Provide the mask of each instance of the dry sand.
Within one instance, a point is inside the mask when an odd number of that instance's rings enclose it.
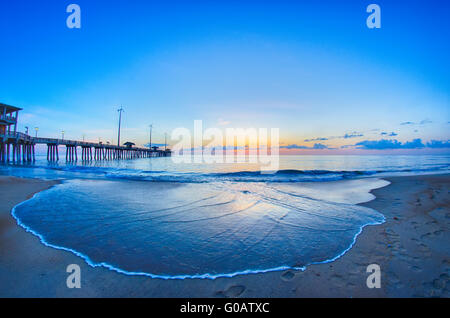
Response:
[[[38,238],[17,225],[10,213],[13,206],[31,197],[33,193],[49,188],[57,182],[7,177],[0,177],[0,297],[434,297],[450,297],[450,200],[449,193],[450,175],[433,176],[395,177],[387,178],[393,184],[371,192],[378,198],[363,205],[376,209],[386,216],[386,224],[366,227],[351,250],[334,262],[309,266],[305,272],[288,271],[249,275],[211,280],[190,279],[186,280],[165,280],[120,274],[101,267],[94,268],[72,253],[44,246]],[[67,275],[66,269],[69,264],[78,264],[81,268],[82,289],[67,289],[66,284]],[[366,287],[367,266],[374,263],[381,266],[381,289],[370,289]]]

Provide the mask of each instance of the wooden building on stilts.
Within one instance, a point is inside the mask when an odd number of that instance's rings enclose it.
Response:
[[[32,137],[26,134],[17,131],[18,115],[21,108],[16,107],[0,103],[0,161],[4,163],[7,162],[30,162],[35,160],[35,144]]]

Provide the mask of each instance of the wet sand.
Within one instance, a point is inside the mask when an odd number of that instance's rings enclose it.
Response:
[[[120,274],[101,267],[94,268],[72,253],[44,246],[37,237],[18,226],[10,211],[17,204],[29,198],[35,193],[56,185],[54,181],[0,177],[0,297],[450,297],[450,291],[450,185],[450,175],[423,176],[382,178],[391,182],[389,186],[371,191],[377,198],[362,205],[376,209],[386,216],[386,224],[365,227],[352,249],[336,261],[327,264],[311,265],[304,271],[287,271],[248,275],[212,280],[191,279],[183,280],[166,280]],[[69,264],[78,264],[81,268],[81,289],[69,289],[66,285],[67,274],[66,269]],[[375,263],[381,267],[381,289],[370,289],[366,286],[367,266]]]

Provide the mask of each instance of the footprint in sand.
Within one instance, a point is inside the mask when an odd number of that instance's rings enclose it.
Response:
[[[420,267],[416,266],[412,266],[411,269],[416,272],[421,272],[422,270]]]
[[[421,243],[418,248],[419,252],[423,253],[423,255],[427,256],[431,256],[431,251],[429,247],[425,244]]]
[[[330,280],[334,286],[342,286],[347,283],[343,276],[337,274],[333,274],[330,279]]]
[[[281,277],[284,281],[288,281],[292,280],[295,276],[295,273],[294,272],[289,270],[289,271],[284,272],[281,276]]]
[[[442,297],[442,296],[446,297],[448,294],[448,286],[449,276],[444,273],[439,276],[439,278],[434,279],[430,282],[426,282],[422,284],[423,287],[425,291],[429,297]]]
[[[222,297],[233,298],[238,297],[244,292],[246,288],[244,286],[240,285],[235,285],[228,288],[228,289],[224,291],[220,291],[216,293],[217,296]]]
[[[401,289],[405,287],[398,277],[394,272],[388,272],[388,276],[386,277],[390,277],[388,284],[389,285],[397,289]]]

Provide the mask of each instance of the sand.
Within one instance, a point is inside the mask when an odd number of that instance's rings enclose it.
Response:
[[[248,275],[212,280],[191,279],[185,280],[166,280],[120,274],[101,267],[92,268],[72,253],[44,246],[37,237],[18,226],[11,214],[12,207],[38,192],[53,186],[57,182],[32,179],[22,179],[10,177],[0,177],[0,297],[450,297],[450,200],[449,193],[450,175],[431,176],[398,177],[384,178],[392,183],[388,186],[372,191],[376,199],[361,205],[376,209],[386,216],[386,224],[365,227],[352,249],[336,261],[327,264],[311,265],[304,271],[287,271]],[[78,264],[81,268],[81,289],[69,289],[66,285],[67,274],[66,269],[69,264]],[[367,266],[375,263],[381,267],[381,289],[370,289],[366,286]]]

